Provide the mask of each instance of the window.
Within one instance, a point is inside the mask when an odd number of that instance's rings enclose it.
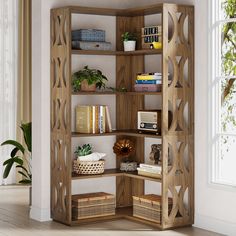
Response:
[[[211,95],[210,109],[211,113],[209,127],[210,125],[210,143],[213,148],[211,153],[212,159],[212,174],[211,178],[214,183],[228,185],[236,186],[236,0],[211,0],[211,7],[209,8],[211,12],[210,29],[210,46],[211,50],[210,57],[210,65],[211,69],[210,80]]]
[[[8,139],[15,139],[16,127],[16,101],[17,93],[16,95],[17,79],[17,0],[1,0],[0,3],[0,143]],[[0,185],[2,184],[3,168],[3,163],[5,159],[9,157],[11,147],[0,147]],[[15,182],[15,174],[12,170],[6,183],[10,184]]]

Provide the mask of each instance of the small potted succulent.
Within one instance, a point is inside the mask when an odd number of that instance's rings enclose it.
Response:
[[[137,39],[135,34],[128,32],[124,32],[126,33],[122,34],[122,37],[121,35],[124,45],[124,51],[135,51],[136,41]]]
[[[81,146],[77,146],[75,151],[74,153],[79,157],[86,156],[92,154],[92,146],[89,144],[85,144]]]
[[[96,88],[102,89],[100,88],[105,88],[105,81],[107,81],[107,79],[105,75],[103,75],[101,71],[96,69],[91,69],[87,66],[84,67],[84,68],[76,72],[72,75],[72,82],[73,92],[83,91],[92,92],[96,90]]]
[[[95,152],[92,151],[92,146],[89,144],[84,144],[84,145],[76,147],[75,153],[77,157],[74,161],[74,172],[78,174],[100,174],[104,172],[105,160],[102,158],[106,156],[106,154],[105,153],[101,153]]]

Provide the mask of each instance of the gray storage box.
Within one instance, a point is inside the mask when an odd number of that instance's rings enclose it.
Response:
[[[111,43],[107,42],[93,42],[77,41],[72,41],[72,48],[74,49],[91,50],[111,50]]]
[[[81,30],[76,30],[72,31],[72,41],[82,41],[99,42],[105,42],[105,32],[104,30],[90,29],[79,29]]]

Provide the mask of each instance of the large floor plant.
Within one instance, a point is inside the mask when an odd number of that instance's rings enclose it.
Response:
[[[19,183],[26,184],[31,184],[32,179],[31,168],[31,157],[32,159],[31,153],[32,149],[31,148],[31,122],[29,123],[21,124],[21,126],[20,127],[22,131],[24,136],[24,140],[26,145],[24,145],[14,140],[8,140],[2,143],[1,145],[13,145],[14,147],[11,152],[10,155],[9,159],[6,160],[3,164],[5,167],[3,175],[3,179],[7,178],[14,164],[16,164],[16,168],[18,169],[18,173],[22,175],[23,179],[19,181]]]

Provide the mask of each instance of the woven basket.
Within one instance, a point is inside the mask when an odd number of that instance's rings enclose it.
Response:
[[[74,163],[73,168],[75,173],[83,175],[101,174],[104,173],[104,168],[105,162],[104,160],[94,161],[82,161],[74,160]]]

